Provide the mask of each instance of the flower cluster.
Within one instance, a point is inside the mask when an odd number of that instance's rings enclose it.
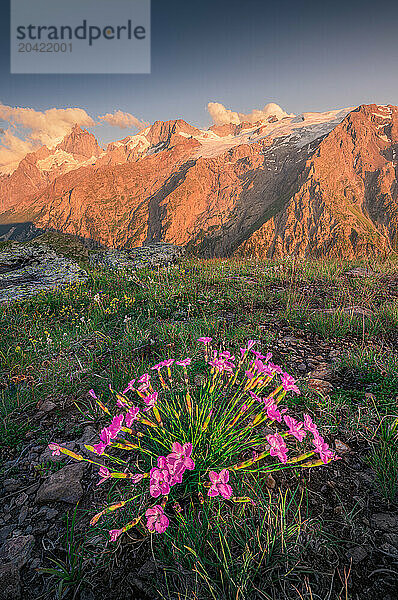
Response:
[[[195,464],[191,457],[192,451],[192,443],[181,444],[175,441],[172,446],[172,452],[166,456],[159,456],[157,460],[157,467],[153,467],[150,471],[150,493],[152,497],[156,498],[161,495],[169,495],[171,487],[177,483],[181,483],[185,470],[194,470]]]
[[[148,478],[148,485],[139,485],[130,496],[106,508],[92,518],[91,524],[95,524],[101,517],[122,507],[128,502],[135,502],[139,513],[135,519],[120,529],[111,529],[108,534],[113,541],[132,527],[139,526],[145,514],[147,531],[162,534],[169,526],[171,521],[165,510],[170,499],[177,519],[186,504],[203,503],[205,489],[210,502],[228,501],[231,505],[235,502],[254,502],[247,496],[235,496],[230,480],[239,477],[245,482],[245,473],[265,473],[291,467],[307,468],[321,466],[338,459],[320,434],[316,425],[307,413],[302,422],[289,414],[287,408],[280,405],[288,392],[300,393],[296,380],[279,366],[271,362],[272,354],[255,351],[256,340],[249,340],[237,357],[227,350],[217,351],[211,348],[212,338],[202,337],[198,341],[204,344],[205,359],[209,367],[208,379],[200,390],[190,385],[188,373],[192,358],[179,359],[169,358],[158,363],[137,379],[130,380],[121,394],[108,386],[116,401],[117,414],[113,415],[92,390],[88,393],[111,420],[100,432],[98,444],[85,447],[94,454],[91,460],[53,443],[49,445],[54,454],[64,453],[77,460],[86,461],[98,467],[99,485],[113,479],[124,480],[135,485]],[[139,458],[134,458],[134,472],[129,468],[132,463],[111,456],[112,449],[134,451]],[[125,467],[119,472],[97,461],[99,455]],[[142,505],[156,498],[160,503],[148,507],[141,515]],[[156,371],[162,389],[156,390],[155,379],[151,371]],[[266,424],[265,431],[258,427]],[[272,461],[262,466],[264,460]]]

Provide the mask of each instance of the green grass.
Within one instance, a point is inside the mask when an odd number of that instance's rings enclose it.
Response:
[[[87,282],[20,302],[0,306],[0,449],[5,458],[12,457],[26,446],[28,433],[42,446],[54,439],[78,439],[84,425],[99,418],[86,393],[92,388],[106,397],[109,382],[119,390],[133,377],[165,357],[182,358],[194,352],[197,337],[208,335],[214,338],[220,347],[242,347],[246,339],[258,339],[263,350],[279,349],[283,366],[298,378],[301,373],[291,366],[288,348],[280,344],[281,335],[304,336],[307,344],[303,356],[305,360],[310,349],[315,357],[319,345],[326,344],[337,351],[338,358],[333,364],[334,390],[326,396],[312,392],[301,375],[300,386],[304,394],[289,403],[313,414],[330,439],[344,431],[348,444],[360,443],[367,447],[363,458],[375,473],[376,492],[391,503],[395,502],[398,465],[396,435],[398,372],[398,302],[393,281],[398,279],[397,262],[298,261],[293,259],[275,262],[233,259],[200,261],[187,259],[176,268],[143,270],[133,276],[90,269]],[[186,531],[186,539],[156,550],[156,558],[168,577],[161,589],[164,598],[172,600],[178,597],[205,600],[216,597],[246,599],[260,586],[265,598],[272,597],[272,586],[278,586],[305,544],[308,513],[297,513],[298,495],[289,506],[273,506],[280,519],[267,529],[259,516],[269,500],[264,496],[253,522],[243,516],[249,507],[242,507],[241,521],[231,522],[221,514],[215,530],[207,537],[208,523],[204,520],[200,527]],[[66,589],[80,586],[79,565],[65,555],[52,575]],[[56,404],[50,431],[36,420],[38,402],[47,399]],[[346,276],[344,272],[357,266],[370,267],[375,273],[368,277],[358,279]],[[347,314],[343,309],[358,305],[370,311],[366,317]],[[196,362],[191,375],[200,379],[206,368]],[[118,495],[112,487],[108,500],[110,504]],[[174,569],[176,556],[181,563],[181,570]],[[263,556],[256,541],[259,534]],[[85,262],[84,250],[78,259]]]

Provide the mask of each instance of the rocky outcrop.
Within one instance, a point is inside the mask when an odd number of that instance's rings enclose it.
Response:
[[[90,261],[92,265],[117,270],[124,270],[133,271],[144,268],[150,268],[168,266],[183,255],[185,248],[161,242],[159,243],[153,243],[142,247],[129,250],[125,250],[107,249],[97,253],[90,254]]]
[[[0,302],[11,301],[25,298],[39,292],[52,290],[61,286],[85,280],[87,276],[86,272],[75,263],[67,258],[58,255],[52,250],[44,245],[38,246],[13,244],[0,250]]]

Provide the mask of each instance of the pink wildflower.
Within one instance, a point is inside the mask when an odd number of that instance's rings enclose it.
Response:
[[[137,484],[138,483],[144,478],[144,474],[134,474],[130,476],[130,480],[133,484]]]
[[[111,477],[111,474],[108,468],[104,466],[101,466],[99,470],[99,475],[101,478],[97,485],[99,485]]]
[[[252,350],[252,354],[256,357],[257,360],[260,360],[266,363],[272,358],[272,353],[270,353],[270,352],[265,355],[262,355],[260,352]]]
[[[98,399],[93,389],[90,389],[88,393],[89,393],[89,394],[93,399],[98,400]]]
[[[198,338],[197,341],[204,343],[205,345],[209,344],[212,340],[212,338],[210,337],[200,337],[202,338]]]
[[[266,365],[263,370],[263,374],[267,376],[268,377],[272,378],[274,376],[275,372],[269,365]]]
[[[184,469],[193,470],[196,465],[191,457],[192,451],[192,443],[186,443],[182,445],[178,442],[174,442],[172,446],[172,452],[167,457],[167,461],[172,465],[178,464],[183,466]]]
[[[209,477],[211,482],[211,486],[208,492],[208,496],[213,497],[220,495],[225,499],[229,499],[233,494],[232,487],[228,484],[229,478],[229,471],[226,469],[222,469],[219,474],[213,471],[209,471]]]
[[[231,362],[235,360],[235,356],[231,355],[232,354],[228,351],[225,351],[219,354],[220,358],[222,358],[226,360],[231,361]]]
[[[104,427],[106,428],[103,428],[100,434],[100,443],[93,445],[93,449],[98,455],[102,455],[104,452],[106,448],[110,443],[112,438],[111,436],[111,432],[108,427]]]
[[[132,379],[127,385],[127,386],[123,392],[123,394],[125,394],[134,388],[133,387],[133,386],[135,382],[135,379]]]
[[[306,435],[306,431],[303,431],[304,423],[298,421],[292,417],[286,415],[283,417],[286,424],[289,429],[289,433],[294,436],[297,440],[301,442]]]
[[[258,359],[256,359],[254,363],[254,366],[258,373],[263,373],[266,367],[262,361]]]
[[[169,461],[169,455],[166,457],[162,456],[158,457],[158,467],[161,469],[165,469],[169,472],[170,478],[169,485],[173,486],[178,483],[182,483],[182,477],[186,469],[186,468],[182,462],[175,461]]]
[[[277,456],[282,463],[287,463],[287,448],[285,443],[281,435],[277,433],[278,434],[270,435],[266,436],[266,438],[271,447],[270,450],[270,456]]]
[[[285,372],[282,376],[282,385],[284,390],[287,391],[292,391],[296,393],[296,394],[300,394],[300,390],[299,389],[295,384],[296,381],[292,376]]]
[[[317,425],[313,422],[311,417],[307,414],[304,414],[304,426],[307,431],[311,432],[314,436],[318,436],[319,434]]]
[[[250,396],[255,400],[260,403],[264,402],[263,401],[263,399],[253,392],[251,391],[249,391]]]
[[[139,411],[140,411],[139,407],[133,406],[132,406],[126,414],[125,417],[125,426],[129,428],[132,424],[138,417]]]
[[[138,382],[145,385],[148,385],[150,380],[150,376],[149,373],[144,373],[138,380]]]
[[[270,362],[267,366],[273,373],[277,373],[281,375],[282,375],[283,371],[281,367]]]
[[[223,372],[225,371],[231,373],[233,372],[233,369],[235,365],[231,362],[222,357],[217,357],[217,352],[214,352],[213,356],[213,360],[208,363],[210,365],[214,368],[219,372]]]
[[[145,412],[147,412],[152,408],[154,407],[157,401],[158,396],[158,392],[154,392],[154,393],[147,396],[143,398],[143,400],[146,405],[146,407],[144,409]]]
[[[110,432],[108,427],[106,427],[102,429],[100,433],[100,439],[103,443],[107,445],[110,443],[111,439],[111,432]]]
[[[245,371],[245,374],[249,380],[253,379],[255,376],[253,372],[249,371]]]
[[[250,350],[253,348],[256,343],[258,343],[258,340],[248,340],[247,345],[247,349]]]
[[[111,424],[107,428],[111,439],[115,439],[120,431],[121,429],[124,418],[124,414],[120,414],[120,415],[115,416],[112,420]]]
[[[100,443],[93,445],[93,449],[96,454],[101,455],[103,454],[107,446],[108,445],[100,441]]]
[[[61,453],[61,447],[59,444],[55,443],[50,443],[48,446],[51,451],[52,449],[52,456],[59,456]]]
[[[323,463],[326,464],[331,460],[337,460],[339,457],[336,456],[334,452],[330,449],[328,444],[324,440],[320,435],[316,435],[313,440],[313,444],[317,452],[318,452]]]
[[[157,467],[153,467],[150,471],[150,492],[151,496],[155,498],[161,495],[168,495],[170,491],[170,483],[171,477],[169,471],[166,469],[160,469]]]
[[[189,366],[191,364],[192,360],[191,358],[187,358],[181,361],[177,361],[176,364],[176,365],[180,366],[185,367]]]
[[[162,533],[166,530],[169,525],[169,520],[165,514],[163,508],[159,505],[155,505],[154,507],[147,510],[145,514],[147,518],[147,527],[149,531],[153,532]]]
[[[112,529],[114,530],[109,530],[110,540],[111,541],[116,541],[119,536],[121,535],[122,531],[121,529]]]
[[[280,411],[275,403],[271,402],[269,402],[270,398],[265,400],[265,405],[267,413],[268,418],[272,420],[276,420],[277,422],[281,422],[282,420],[282,414],[287,411],[287,409],[283,409]]]
[[[157,370],[159,372],[161,368],[162,368],[166,365],[164,365],[164,361],[161,362],[157,364],[150,368],[153,370]]]
[[[169,368],[169,367],[173,366],[172,365],[175,361],[175,359],[168,359],[164,361],[163,362],[164,366]]]

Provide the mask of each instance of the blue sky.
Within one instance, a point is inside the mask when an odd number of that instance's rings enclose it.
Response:
[[[371,102],[398,104],[397,45],[398,3],[388,1],[378,4],[369,1],[301,2],[246,0],[178,1],[152,0],[152,73],[147,75],[9,75],[9,2],[1,0],[0,39],[0,102],[9,106],[31,107],[37,110],[52,108],[80,107],[93,116],[120,109],[146,121],[182,118],[202,128],[212,123],[206,108],[208,101],[217,101],[234,110],[247,113],[270,102],[276,102],[289,112],[325,110]],[[103,126],[95,131],[102,143],[134,132]]]

